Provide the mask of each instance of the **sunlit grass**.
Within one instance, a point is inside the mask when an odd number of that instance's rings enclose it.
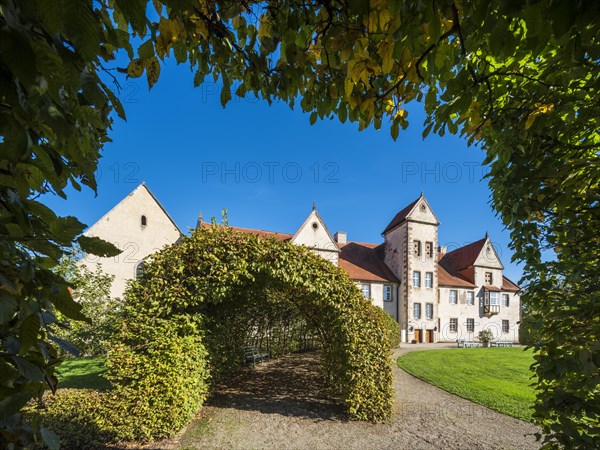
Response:
[[[65,388],[94,389],[105,389],[110,388],[110,384],[107,379],[102,376],[106,371],[105,362],[105,358],[79,358],[64,361],[57,369],[57,376],[59,381],[58,388]]]
[[[531,420],[532,408],[535,395],[531,377],[532,373],[529,368],[533,361],[533,351],[525,351],[521,348],[475,348],[467,349],[432,350],[411,352],[398,358],[397,365],[408,372],[426,381],[447,391],[506,414],[524,420]]]

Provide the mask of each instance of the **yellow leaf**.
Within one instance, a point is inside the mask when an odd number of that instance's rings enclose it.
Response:
[[[148,83],[150,89],[158,80],[160,73],[160,64],[157,58],[154,57],[146,61],[146,72]]]
[[[358,62],[352,67],[351,72],[351,78],[353,82],[357,83],[360,79],[365,66],[363,62]]]
[[[528,117],[525,124],[525,129],[529,129],[531,127],[535,120],[538,114],[536,111],[533,111]]]
[[[132,78],[137,78],[141,76],[143,74],[144,70],[144,62],[140,59],[133,59],[129,64],[127,68],[127,75]]]
[[[354,87],[354,83],[351,79],[347,78],[344,84],[344,89],[346,96],[346,97],[350,97],[353,91]]]
[[[269,18],[264,15],[262,15],[260,21],[260,25],[258,31],[258,36],[259,40],[263,38],[270,38],[271,36],[271,23],[269,19]]]

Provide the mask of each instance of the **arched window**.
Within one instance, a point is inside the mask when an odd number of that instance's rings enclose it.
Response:
[[[142,215],[141,218],[141,224],[142,226],[146,226],[147,224],[147,219],[145,215]]]
[[[144,261],[140,261],[136,266],[135,271],[135,279],[137,280],[141,278],[143,276],[145,263]]]

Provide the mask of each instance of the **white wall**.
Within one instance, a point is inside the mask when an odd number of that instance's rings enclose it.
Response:
[[[518,342],[519,338],[519,326],[517,322],[520,320],[520,296],[514,293],[506,292],[500,292],[500,313],[492,315],[484,314],[483,309],[483,289],[479,288],[471,289],[444,287],[439,288],[440,301],[439,305],[440,327],[439,341],[444,342],[453,342],[460,338],[468,340],[475,340],[481,330],[488,328],[493,332],[496,340],[502,340]],[[454,333],[449,331],[450,318],[458,318],[458,332]],[[454,305],[449,302],[451,289],[456,289],[458,293],[458,303]],[[472,306],[466,304],[466,293],[470,290],[475,293],[475,300]],[[466,327],[466,318],[473,318],[475,326],[473,333],[468,333]],[[510,294],[509,308],[502,306],[502,294]],[[502,320],[509,320],[509,333],[502,333]]]
[[[121,254],[113,258],[101,258],[94,255],[88,255],[82,260],[82,264],[94,271],[97,264],[101,264],[103,272],[115,276],[111,291],[111,297],[122,297],[127,281],[135,277],[136,267],[144,258],[168,245],[175,243],[180,238],[180,231],[171,221],[143,184],[131,193],[84,233],[88,237],[96,236],[112,243],[122,250]],[[147,216],[147,226],[141,226],[141,215]]]
[[[367,281],[359,281],[355,280],[356,285],[360,288],[362,284],[369,284],[370,286],[371,300],[373,304],[383,309],[393,317],[398,322],[397,312],[398,300],[397,296],[398,286],[396,283],[387,283]],[[383,301],[384,286],[388,285],[392,287],[392,301]]]

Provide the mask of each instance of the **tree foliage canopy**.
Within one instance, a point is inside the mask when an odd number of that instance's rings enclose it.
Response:
[[[43,385],[44,369],[52,359],[41,316],[53,305],[76,317],[78,313],[63,281],[46,270],[84,227],[74,218],[59,218],[35,199],[39,193],[51,191],[63,196],[66,185],[95,187],[94,172],[102,145],[107,141],[113,112],[125,117],[111,82],[122,77],[111,65],[117,51],[125,51],[131,62],[120,70],[130,77],[146,76],[150,87],[159,79],[161,63],[171,57],[193,69],[197,86],[209,75],[223,82],[221,100],[224,106],[233,95],[252,93],[268,101],[281,100],[310,112],[310,122],[329,116],[358,123],[358,127],[389,127],[393,139],[408,123],[406,104],[415,100],[423,103],[427,114],[423,134],[459,133],[486,151],[493,205],[511,232],[515,258],[524,263],[528,305],[539,313],[540,348],[535,368],[539,387],[535,417],[548,437],[548,445],[599,446],[600,317],[599,224],[600,205],[599,120],[600,3],[582,0],[407,1],[401,0],[228,1],[212,0],[33,0],[25,2],[0,1],[0,80],[1,174],[2,297],[0,321],[3,351],[0,361],[10,374],[7,390],[2,392],[2,417],[9,417],[28,396]],[[23,359],[37,368],[23,370]],[[90,242],[80,242],[90,252]]]

